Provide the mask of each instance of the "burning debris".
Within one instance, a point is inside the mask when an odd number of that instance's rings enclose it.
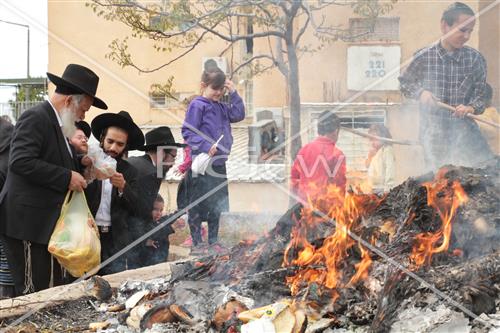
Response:
[[[210,256],[172,265],[172,277],[146,282],[128,281],[115,291],[96,277],[88,281],[88,294],[98,301],[84,300],[90,305],[86,319],[94,322],[93,328],[102,332],[216,332],[372,332],[404,331],[433,332],[492,332],[499,329],[500,317],[500,206],[500,174],[499,161],[483,169],[447,167],[435,174],[408,180],[383,197],[351,192],[341,201],[336,189],[328,189],[326,195],[311,203],[312,208],[297,205],[284,214],[270,233],[259,240],[242,242],[224,256]]]

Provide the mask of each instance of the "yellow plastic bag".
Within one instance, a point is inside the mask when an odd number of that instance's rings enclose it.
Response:
[[[97,267],[100,263],[100,259],[101,248],[98,230],[93,217],[88,207],[84,192],[74,192],[68,191],[60,215],[48,244],[48,250],[69,273],[75,277],[79,277]]]

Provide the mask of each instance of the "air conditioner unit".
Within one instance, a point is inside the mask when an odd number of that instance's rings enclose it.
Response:
[[[205,68],[205,63],[210,60],[215,62],[217,65],[224,73],[228,74],[228,66],[227,61],[225,57],[203,57],[202,60],[202,67],[201,65],[202,72]]]
[[[249,142],[248,150],[249,158],[249,163],[262,163],[268,161],[282,162],[284,150],[279,148],[284,144],[284,137],[281,139],[280,131],[276,125],[275,121],[271,119],[263,119],[248,126]]]

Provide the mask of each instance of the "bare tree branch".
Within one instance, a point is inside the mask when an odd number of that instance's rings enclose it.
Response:
[[[256,6],[266,15],[268,20],[270,21],[274,21],[276,18],[277,17],[273,16],[269,10],[260,4]]]
[[[264,54],[260,55],[257,55],[253,56],[237,66],[233,71],[232,75],[236,74],[238,71],[247,66],[253,62],[258,59],[267,59],[272,61],[273,65],[273,67],[276,66],[276,61],[272,56]]]
[[[264,73],[270,70],[271,69],[277,67],[273,64],[268,66],[263,67],[256,71],[252,73],[255,77],[256,76],[260,74]]]
[[[269,31],[262,33],[256,33],[243,35],[231,36],[227,36],[222,34],[211,28],[199,24],[200,28],[207,30],[218,37],[224,40],[229,42],[233,42],[245,39],[252,38],[259,38],[266,37],[270,35],[275,36],[282,38],[284,38],[284,34],[280,32],[276,31]]]
[[[298,45],[301,37],[305,32],[309,25],[311,14],[307,8],[303,5],[301,5],[303,9],[307,16],[307,17],[306,21],[302,27],[299,31],[295,39],[295,45]]]
[[[351,6],[351,3],[347,2],[342,3],[337,1],[337,0],[328,1],[322,0],[323,1],[319,1],[317,6],[309,2],[306,2],[307,4],[310,8],[311,12],[316,12],[321,10],[327,7],[329,7],[333,5],[338,6]]]
[[[221,57],[227,52],[231,49],[233,48],[234,43],[228,43],[228,44],[221,52],[220,51],[218,56]]]
[[[286,17],[290,17],[290,11],[286,5],[286,2],[284,1],[277,1],[277,3],[282,9]]]
[[[154,69],[148,70],[138,67],[138,66],[131,62],[130,65],[131,66],[139,71],[143,73],[151,73],[167,66],[174,62],[183,57],[188,53],[192,51],[202,40],[204,36],[208,33],[208,31],[204,31],[200,36],[195,43],[192,44],[192,46],[178,56],[172,59],[166,63],[155,68]]]

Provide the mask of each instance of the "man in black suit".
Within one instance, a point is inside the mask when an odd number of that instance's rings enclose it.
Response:
[[[0,192],[1,192],[7,175],[10,143],[14,127],[9,120],[8,120],[0,116]],[[0,299],[13,297],[15,291],[12,277],[9,268],[3,245],[0,238]]]
[[[139,201],[136,188],[137,170],[123,159],[128,150],[134,150],[144,146],[144,137],[141,130],[133,121],[128,112],[121,110],[118,114],[108,113],[99,115],[92,121],[91,126],[94,137],[98,139],[104,152],[116,160],[117,164],[115,173],[108,179],[93,182],[88,186],[86,193],[89,206],[100,232],[101,248],[101,262],[103,263],[112,256],[132,242],[131,234],[134,234],[134,225],[130,225],[130,216],[144,214]],[[100,269],[99,274],[104,275],[118,272],[127,269],[126,256],[119,256]]]
[[[3,118],[0,118],[0,193],[2,189],[5,182],[8,166],[9,153],[10,143],[14,127],[9,121]]]
[[[135,229],[138,233],[133,237],[136,239],[151,229],[155,226],[152,220],[152,212],[154,203],[157,198],[162,181],[170,168],[174,165],[177,154],[177,148],[186,146],[185,144],[177,143],[174,138],[169,127],[165,126],[161,126],[150,131],[145,136],[146,144],[138,150],[145,150],[145,154],[141,156],[130,157],[128,160],[138,171],[139,197],[142,202],[141,204],[144,209],[145,216],[135,216],[132,223],[137,227]],[[156,262],[153,260],[147,260],[146,256],[150,256],[153,251],[149,251],[148,247],[154,247],[154,244],[148,245],[144,242],[133,249],[129,255],[130,261],[129,267],[134,268],[145,266],[148,262]],[[168,235],[174,232],[170,225],[166,227],[154,237],[167,238],[167,250],[168,248]],[[169,253],[161,253],[162,257],[166,257]]]
[[[55,93],[46,101],[24,112],[16,123],[11,144],[9,165],[6,182],[0,194],[0,229],[6,249],[9,265],[14,279],[16,296],[48,288],[51,284],[56,285],[63,283],[60,265],[51,256],[47,250],[47,245],[56,223],[67,191],[82,191],[86,186],[85,180],[78,171],[79,167],[75,158],[76,154],[66,139],[72,136],[75,129],[75,121],[82,120],[91,106],[107,109],[106,104],[95,96],[99,79],[93,71],[81,65],[69,64],[61,77],[47,73],[48,78],[56,85]]]

